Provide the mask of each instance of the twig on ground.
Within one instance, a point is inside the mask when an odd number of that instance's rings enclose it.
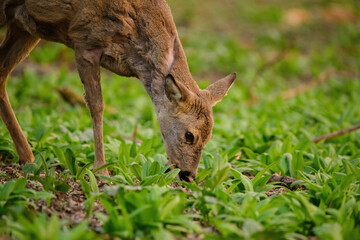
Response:
[[[255,87],[259,78],[265,71],[281,61],[288,55],[289,51],[293,48],[294,44],[294,39],[291,39],[284,49],[277,54],[274,58],[266,62],[258,68],[251,82],[251,84],[249,88],[250,97],[247,101],[247,105],[252,105],[258,101],[258,98],[254,92]]]
[[[356,130],[359,129],[360,129],[360,124],[356,124],[348,128],[337,131],[332,133],[317,137],[313,139],[312,138],[312,142],[317,143],[324,140],[328,140],[336,137],[341,136]]]

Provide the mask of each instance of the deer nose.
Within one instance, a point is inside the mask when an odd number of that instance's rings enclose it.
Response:
[[[179,176],[181,181],[182,180],[183,180],[187,182],[192,182],[193,180],[191,176],[190,178],[191,174],[189,171],[188,171],[180,171]]]

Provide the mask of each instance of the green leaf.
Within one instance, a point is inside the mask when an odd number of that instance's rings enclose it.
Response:
[[[19,178],[18,181],[17,179],[14,187],[14,190],[21,190],[26,188],[26,184],[27,182],[26,178]]]
[[[151,175],[160,174],[160,170],[161,170],[160,164],[156,161],[152,162],[152,163],[149,169],[149,173],[147,174]]]
[[[136,141],[133,141],[133,142],[130,149],[130,157],[134,158],[134,156],[135,158],[137,154],[136,147],[137,146]]]
[[[34,191],[34,198],[35,200],[42,199],[48,199],[55,198],[57,197],[53,194],[48,192],[38,192]]]
[[[229,167],[226,167],[216,172],[215,176],[212,177],[207,179],[204,184],[204,186],[206,186],[213,190],[218,186],[222,184],[228,177],[230,169]]]
[[[205,169],[212,169],[213,167],[213,162],[214,156],[209,153],[204,153],[203,156],[203,158]]]
[[[118,167],[113,167],[118,170],[119,170],[119,172],[125,181],[130,185],[134,185],[134,182],[133,182],[131,177],[120,168]],[[102,177],[105,179],[107,179],[107,178]],[[111,178],[109,179],[110,181],[111,179]]]
[[[196,181],[199,182],[203,180],[212,173],[212,169],[202,169],[200,170],[199,171],[199,172],[196,177]]]
[[[149,172],[150,174],[150,169],[152,162],[148,159],[142,167],[141,178],[142,179],[144,179],[150,175]]]
[[[301,176],[300,172],[304,171],[304,160],[303,153],[300,151],[296,151],[295,153],[295,157],[291,159],[291,170],[290,172],[292,177],[296,178],[297,180]]]
[[[83,178],[85,174],[87,169],[92,165],[92,163],[88,163],[86,164],[78,171],[77,172],[76,179],[78,180]]]
[[[314,233],[319,237],[322,239],[337,240],[343,240],[342,233],[342,229],[339,223],[325,223],[320,226],[315,227],[314,229]]]
[[[301,141],[297,144],[295,144],[297,145],[293,148],[299,151],[307,151],[312,143],[309,139],[308,139]]]
[[[170,218],[173,210],[174,208],[178,207],[178,205],[182,204],[179,195],[177,195],[169,201],[167,203],[164,207],[161,212],[160,217],[161,220],[165,220],[166,218]]]
[[[0,192],[0,205],[1,207],[4,206],[4,205],[8,199],[10,195],[14,190],[16,186],[16,185],[15,181],[8,181],[3,187]]]
[[[241,180],[242,184],[243,184],[246,191],[252,192],[254,191],[254,187],[253,184],[249,178],[245,176],[240,172],[234,169],[230,168],[230,171],[232,175],[233,175],[235,179],[237,179]]]
[[[94,174],[88,169],[86,171],[89,177],[89,180],[90,186],[93,192],[94,192],[98,193],[99,191],[98,185]]]
[[[265,173],[266,172],[272,168],[277,162],[273,162],[262,170],[258,172],[254,178],[252,179],[252,183],[254,187],[258,186],[258,181],[262,178]]]
[[[126,172],[128,171],[127,166],[130,162],[130,155],[129,150],[127,145],[123,140],[119,148],[118,155],[118,159],[120,167],[121,168]]]
[[[116,162],[112,162],[114,163],[109,163],[105,164],[98,168],[92,170],[93,172],[94,173],[95,173],[101,170],[109,167],[117,165],[116,164]]]
[[[242,152],[246,155],[248,159],[256,159],[256,154],[250,149],[246,147],[241,147],[243,148],[240,148]]]
[[[144,186],[148,186],[156,183],[161,179],[159,178],[163,177],[162,175],[158,174],[156,175],[148,176],[144,178],[142,182],[141,181],[139,185]]]
[[[66,163],[68,164],[66,164],[71,174],[75,177],[77,174],[77,165],[75,157],[73,153],[70,149],[66,149],[65,155]]]
[[[67,164],[67,162],[64,154],[61,148],[55,145],[53,147],[53,151],[58,159],[60,163],[62,163],[65,167],[69,168]]]
[[[290,153],[284,153],[280,161],[280,166],[284,175],[288,174],[291,168],[292,156]]]
[[[141,171],[141,167],[138,163],[134,162],[129,165],[130,171],[134,174],[137,179],[141,181],[142,179]]]
[[[153,140],[151,139],[149,140],[147,140],[143,142],[138,151],[138,154],[143,154],[141,155],[147,156],[147,155],[151,150],[153,144]]]
[[[289,135],[282,144],[281,153],[283,154],[287,153],[291,153],[292,152],[292,148],[291,139]]]
[[[134,160],[134,162],[141,164],[139,165],[144,165],[147,160],[145,156],[139,153],[140,154],[137,154]]]
[[[83,178],[81,178],[80,180],[79,178],[82,188],[83,192],[87,199],[88,198],[91,196],[91,189],[87,181]]]
[[[181,169],[174,169],[170,171],[165,174],[164,176],[166,183],[167,184],[168,184],[179,174],[180,170]]]
[[[55,184],[55,190],[59,191],[63,193],[65,193],[69,191],[70,187],[71,186],[67,184],[59,181],[58,180]]]
[[[24,171],[25,175],[30,174],[28,173],[36,174],[34,173],[38,170],[38,166],[34,163],[27,163],[23,166],[22,170]]]
[[[226,193],[230,194],[241,182],[241,180],[234,180],[230,186],[231,187],[227,188]]]
[[[38,153],[41,158],[45,171],[45,177],[46,179],[49,175],[49,168],[47,163],[46,160],[41,152],[38,152]]]

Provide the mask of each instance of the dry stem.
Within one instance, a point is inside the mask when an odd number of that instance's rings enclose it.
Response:
[[[341,136],[356,130],[359,129],[360,129],[360,124],[356,124],[348,128],[337,131],[332,133],[317,137],[313,139],[312,138],[312,142],[317,143],[324,140],[328,140],[336,137]]]

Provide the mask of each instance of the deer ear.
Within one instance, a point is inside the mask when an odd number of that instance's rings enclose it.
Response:
[[[206,90],[209,92],[209,96],[212,107],[213,106],[223,98],[227,93],[230,88],[233,84],[236,77],[236,73],[233,73],[217,81],[206,88]]]
[[[165,91],[166,95],[170,102],[171,102],[177,105],[184,103],[190,98],[190,93],[188,89],[181,83],[176,81],[172,75],[170,74],[166,76],[165,83]]]

